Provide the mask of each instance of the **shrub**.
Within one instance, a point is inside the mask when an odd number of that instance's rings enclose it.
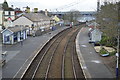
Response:
[[[100,42],[100,44],[105,45],[107,42],[108,41],[108,37],[106,36],[102,36],[102,38]]]
[[[115,37],[111,37],[104,35],[103,35],[101,40],[100,43],[102,45],[111,47],[116,46],[116,41],[117,41]]]
[[[100,54],[107,54],[107,52],[103,47],[100,51]]]

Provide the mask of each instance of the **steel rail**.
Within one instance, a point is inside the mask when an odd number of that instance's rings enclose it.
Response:
[[[59,40],[59,44],[58,42],[56,47],[55,47],[51,57],[49,63],[46,74],[45,79],[46,80],[48,77],[48,75],[50,68],[53,58],[54,55],[58,47],[61,42],[66,35],[64,35],[64,37],[62,37],[60,41]]]
[[[70,42],[74,39],[75,40],[74,36],[78,33],[79,29],[77,29],[76,32],[73,33],[69,38],[69,40],[68,40],[64,49],[63,59],[62,63],[63,61],[62,68],[62,80],[64,80],[65,76],[65,67],[64,69],[65,65],[65,54],[67,50],[68,46],[69,43],[70,45]],[[75,80],[77,80],[76,70],[75,69],[74,57],[73,54],[75,53],[74,49],[75,51],[74,47],[75,45],[73,43],[73,47],[70,49],[72,50],[71,53],[72,58],[71,59],[73,66],[72,64],[73,73]]]
[[[57,37],[49,46],[45,52],[40,60],[40,61],[37,66],[36,70],[35,70],[31,80],[33,80],[39,67],[45,56],[50,48],[55,42],[56,40],[57,42],[58,38],[59,38],[65,33],[63,33],[58,36]],[[52,57],[51,56],[51,58],[52,58]],[[50,58],[50,60],[51,60],[51,59]],[[50,63],[49,62],[49,64],[50,64]],[[46,80],[46,77],[45,78]]]
[[[46,45],[41,49],[42,50],[51,40],[53,40],[53,38],[55,38],[57,36],[57,38],[63,35],[62,34],[64,34],[64,31],[67,31],[68,29],[66,29],[60,32],[61,32],[54,36],[52,39],[50,39],[50,41],[48,43],[46,43]],[[30,68],[30,66],[27,69],[23,76],[21,77],[21,80],[24,79],[24,77],[29,68]],[[31,79],[32,80],[34,75],[34,76],[37,70],[37,69],[34,71],[34,74]],[[32,62],[34,61],[37,56],[40,54],[38,53],[38,55],[35,56],[35,57],[31,63],[32,64]],[[49,45],[49,47],[53,44]],[[40,62],[39,62],[39,65],[40,65]],[[38,65],[37,65],[37,68],[38,68]],[[63,33],[61,34],[61,33]],[[59,35],[59,36],[58,36]],[[56,39],[55,40],[56,40]],[[54,41],[53,42],[54,42]],[[40,51],[41,52],[41,51]],[[44,56],[44,55],[43,55]],[[42,57],[43,58],[43,57]]]
[[[64,48],[64,52],[62,56],[62,75],[61,73],[62,77],[62,80],[64,80],[65,76],[65,67],[64,69],[65,65],[65,59],[66,55],[65,54],[67,50],[68,44],[69,44],[72,37],[73,37],[74,33],[69,37],[69,38]],[[73,76],[76,77],[76,75]],[[73,70],[73,72],[74,72],[74,71]]]
[[[71,51],[71,56],[72,56],[73,72],[74,72],[74,77],[75,77],[75,80],[77,80],[76,69],[75,69],[75,63],[74,63],[74,54],[75,54],[75,42],[73,43],[73,46],[72,46],[73,47],[73,52]],[[78,29],[77,32],[74,33],[73,35],[75,35],[76,36],[77,33],[77,34],[79,29]],[[74,42],[75,38],[73,39]],[[75,37],[73,36],[73,37]]]

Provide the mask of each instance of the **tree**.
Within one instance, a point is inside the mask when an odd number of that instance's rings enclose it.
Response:
[[[3,9],[5,9],[9,8],[7,1],[5,0],[3,4],[2,3]]]
[[[80,12],[76,10],[72,10],[68,12],[65,13],[67,14],[65,14],[63,19],[66,20],[70,21],[68,22],[72,22],[76,23],[77,21],[78,15],[79,17]]]
[[[118,8],[117,4],[109,3],[109,4],[101,6],[101,8],[97,15],[97,21],[100,25],[100,28],[103,33],[107,36],[109,37],[109,38],[108,42],[111,43],[117,43],[113,40],[116,40],[113,38],[117,38],[118,32],[118,15],[116,15],[118,12]]]

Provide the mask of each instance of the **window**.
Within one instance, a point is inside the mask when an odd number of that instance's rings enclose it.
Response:
[[[9,12],[7,11],[5,11],[5,15],[9,15]]]
[[[10,41],[10,40],[9,36],[4,36],[4,41],[6,42]]]

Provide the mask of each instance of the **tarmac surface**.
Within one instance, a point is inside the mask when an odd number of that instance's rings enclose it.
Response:
[[[55,35],[59,32],[67,28],[68,27],[63,27],[61,28],[51,32],[51,34],[47,33],[41,36],[35,37],[28,37],[28,39],[24,41],[23,40],[23,45],[20,43],[14,44],[16,45],[11,45],[3,46],[3,52],[5,52],[5,50],[7,54],[5,58],[7,61],[7,63],[3,66],[2,71],[2,78],[20,78],[30,63],[31,61],[39,50],[43,47],[44,44],[48,41]],[[83,70],[83,72],[86,78],[114,78],[114,77],[107,67],[104,64],[100,58],[100,57],[95,51],[93,47],[93,45],[88,43],[89,38],[88,35],[88,29],[87,27],[83,27],[80,31],[77,36],[76,43],[76,48],[79,60]]]
[[[23,41],[23,44],[19,43],[18,43],[14,45],[6,45],[2,46],[2,50],[4,54],[5,51],[6,53],[7,54],[5,58],[7,63],[3,66],[2,71],[2,78],[20,78],[23,73],[27,67],[30,63],[31,61],[39,50],[43,47],[44,44],[48,41],[55,35],[61,31],[69,27],[62,27],[54,31],[52,31],[48,33],[44,34],[40,36],[34,37],[28,37],[27,40]],[[50,33],[52,34],[49,34]]]
[[[97,52],[96,54],[94,47],[93,49],[93,44],[88,43],[89,39],[88,34],[88,29],[90,28],[86,27],[83,27],[80,31],[77,36],[76,43],[76,47],[78,48],[76,48],[79,59],[79,61],[82,67],[84,75],[85,75],[86,79],[89,78],[93,79],[100,78],[115,78],[115,76],[113,76],[111,72],[104,64],[100,58],[101,57]]]

